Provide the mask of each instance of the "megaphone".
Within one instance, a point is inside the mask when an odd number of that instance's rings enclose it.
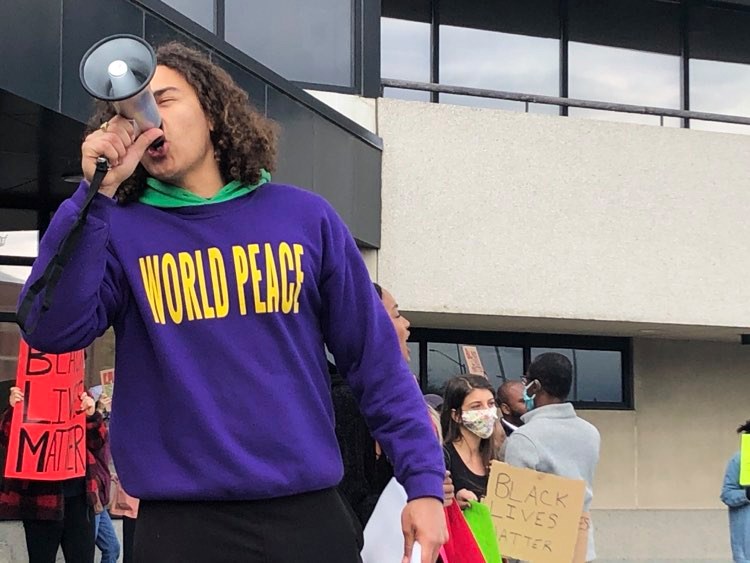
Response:
[[[95,98],[113,103],[118,114],[134,122],[137,136],[143,131],[156,127],[161,127],[161,117],[149,84],[156,70],[156,56],[151,46],[141,38],[133,35],[121,34],[107,37],[94,44],[84,55],[81,61],[79,73],[81,82],[85,90]],[[158,139],[151,146],[163,145],[163,139]]]

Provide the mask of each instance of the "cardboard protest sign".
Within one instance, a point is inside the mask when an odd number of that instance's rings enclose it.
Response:
[[[588,545],[588,540],[591,528],[591,517],[590,513],[583,513],[579,522],[578,535],[573,563],[587,563]]]
[[[102,387],[102,394],[110,398],[114,397],[113,396],[114,378],[114,369],[100,370],[100,376]]]
[[[86,427],[85,414],[80,412],[81,401],[80,397],[84,390],[84,351],[56,355],[43,353],[31,348],[21,339],[16,384],[24,394],[24,400],[15,407],[13,411],[5,471],[5,477],[36,480],[61,480],[85,475],[86,466]]]
[[[744,487],[746,486],[750,486],[750,434],[746,433],[741,434],[740,455],[740,464],[739,485]]]
[[[519,469],[500,462],[493,462],[491,467],[487,495],[482,502],[489,506],[501,550],[504,556],[536,563],[573,563],[584,503],[585,483],[527,469]]]
[[[483,367],[477,348],[473,346],[462,346],[463,354],[466,360],[468,373],[474,375],[486,376],[486,373]]]

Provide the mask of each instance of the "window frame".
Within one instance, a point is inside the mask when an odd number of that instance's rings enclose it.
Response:
[[[677,4],[679,9],[677,25],[679,38],[680,74],[679,86],[680,96],[680,110],[691,111],[690,78],[691,43],[689,38],[692,19],[700,9],[718,9],[744,13],[750,12],[750,5],[736,3],[725,0],[697,0],[690,2],[683,0],[660,0],[668,3]],[[568,99],[570,87],[569,80],[570,9],[569,0],[559,0],[559,30],[556,38],[559,40],[559,97]],[[432,83],[440,84],[440,27],[441,23],[439,0],[427,0],[430,10],[431,42],[431,52],[430,67]],[[378,80],[381,84],[380,92],[382,96],[382,79],[391,77],[380,75],[380,66],[376,69],[370,66],[369,71],[378,71]],[[430,91],[430,102],[440,103],[440,93]],[[380,24],[369,19],[364,21],[365,28],[379,26]],[[561,105],[558,109],[560,116],[568,116],[568,107]],[[681,128],[690,128],[690,119],[681,118]],[[399,17],[395,14],[387,13],[381,9],[380,17]]]
[[[585,350],[613,351],[621,353],[621,368],[622,402],[614,402],[572,401],[575,407],[584,410],[635,410],[634,399],[634,385],[631,338],[584,335],[500,332],[451,329],[437,329],[412,327],[409,342],[419,343],[419,380],[421,389],[425,389],[428,385],[427,370],[428,343],[439,343],[511,347],[523,349],[523,368],[525,373],[531,361],[531,348],[559,348]]]

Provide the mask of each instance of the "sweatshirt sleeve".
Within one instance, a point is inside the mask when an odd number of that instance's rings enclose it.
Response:
[[[528,437],[523,435],[516,430],[505,442],[505,463],[516,467],[536,470],[539,463],[539,457],[536,446]]]
[[[432,497],[443,501],[444,466],[441,448],[432,427],[426,404],[415,379],[401,355],[399,344],[391,321],[376,293],[358,249],[347,228],[332,208],[327,205],[321,228],[323,243],[320,286],[322,302],[322,328],[327,345],[335,357],[338,368],[349,384],[371,432],[393,463],[396,478],[406,489],[409,500],[424,497]]]
[[[122,269],[108,247],[109,233],[109,212],[116,202],[98,193],[92,202],[79,242],[65,265],[54,293],[50,309],[40,316],[35,330],[30,334],[24,333],[24,338],[33,348],[50,353],[63,353],[81,349],[89,345],[111,325],[124,300]],[[51,261],[65,236],[69,233],[81,210],[88,186],[84,180],[71,198],[62,203],[40,243],[39,254],[33,265],[31,274],[24,287],[19,298],[19,306],[31,285],[42,276],[47,266]],[[44,295],[43,290],[33,303],[29,315],[29,321],[38,317]]]
[[[739,481],[739,456],[736,456],[729,461],[726,470],[722,489],[721,498],[722,502],[729,507],[735,508],[745,505],[750,504],[745,487],[740,486]]]

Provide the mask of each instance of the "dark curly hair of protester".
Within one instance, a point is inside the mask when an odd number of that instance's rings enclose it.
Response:
[[[255,184],[260,180],[262,168],[272,173],[275,169],[276,157],[277,125],[254,108],[249,101],[247,93],[234,82],[228,73],[213,63],[201,52],[177,42],[169,42],[156,49],[157,63],[180,73],[195,90],[202,107],[213,126],[211,137],[222,177],[225,182],[239,180],[246,184]],[[124,204],[138,200],[146,186],[147,171],[140,163],[133,175],[121,184],[116,193],[117,203]],[[89,121],[85,135],[90,134],[116,114],[114,104],[97,100],[94,114]]]

